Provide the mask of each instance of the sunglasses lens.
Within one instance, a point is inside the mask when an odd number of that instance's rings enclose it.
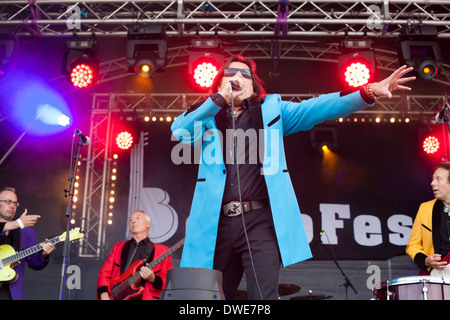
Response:
[[[231,68],[229,68],[224,70],[224,76],[230,77],[228,76],[233,76],[239,71],[240,71],[243,77],[250,79],[252,78],[251,71],[247,69]]]

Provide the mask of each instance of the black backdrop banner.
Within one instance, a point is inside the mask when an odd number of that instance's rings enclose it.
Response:
[[[316,127],[311,131],[298,133],[285,138],[286,156],[291,177],[297,196],[307,234],[312,250],[314,259],[330,259],[329,250],[324,249],[331,248],[337,259],[384,259],[404,254],[413,221],[421,202],[433,199],[430,185],[432,173],[439,159],[431,158],[422,151],[421,138],[426,130],[415,124],[337,123],[332,125]],[[171,140],[170,123],[162,122],[145,123],[140,129],[148,134],[144,151],[144,172],[143,187],[163,190],[167,195],[163,206],[170,206],[178,217],[177,227],[165,244],[171,245],[184,236],[197,176],[198,165],[194,164],[175,164],[171,157],[173,150],[179,142]],[[333,130],[335,151],[323,156],[314,144],[320,135],[322,139]],[[157,207],[152,206],[152,210],[157,211]],[[129,171],[122,170],[126,176]]]

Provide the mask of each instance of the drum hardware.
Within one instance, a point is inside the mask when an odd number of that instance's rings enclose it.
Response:
[[[450,284],[447,279],[443,277],[421,276],[415,276],[411,277],[407,277],[384,281],[378,284],[373,288],[372,292],[376,300],[450,300]]]
[[[278,287],[278,296],[280,297],[290,295],[295,293],[301,290],[302,289],[298,286],[293,284],[279,284]],[[243,290],[237,290],[236,294],[235,295],[234,300],[247,300],[248,296],[247,291]]]
[[[291,297],[289,300],[322,300],[332,298],[332,296],[331,295],[321,294],[313,294],[311,290],[309,290],[309,294],[307,295],[303,295]]]

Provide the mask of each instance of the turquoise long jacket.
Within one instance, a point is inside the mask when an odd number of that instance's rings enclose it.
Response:
[[[301,131],[309,130],[315,125],[327,120],[333,120],[349,115],[372,105],[368,99],[363,99],[363,91],[327,93],[300,103],[283,101],[279,95],[268,95],[258,110],[250,110],[252,119],[256,119],[259,134],[263,133],[264,143],[262,169],[267,187],[274,224],[283,266],[285,267],[312,257],[301,216],[299,207],[286,164],[283,137]],[[217,124],[220,113],[224,111],[209,98],[197,108],[185,112],[174,121],[171,127],[174,139],[185,144],[193,145],[200,155],[198,162],[198,177],[188,220],[185,243],[183,250],[180,267],[212,268],[219,220],[226,177],[226,169],[221,144],[226,135],[219,130]]]

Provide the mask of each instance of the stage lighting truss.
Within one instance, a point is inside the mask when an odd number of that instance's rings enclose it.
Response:
[[[209,89],[211,86],[218,71],[224,62],[223,45],[221,40],[216,37],[209,39],[201,39],[197,37],[191,41],[189,52],[188,72],[191,77],[193,82],[197,88],[204,89]]]
[[[99,69],[99,62],[96,57],[98,53],[98,47],[97,42],[94,37],[83,39],[81,39],[76,36],[73,38],[68,40],[67,43],[68,50],[65,54],[63,60],[63,74],[67,75],[67,80],[76,87],[81,88],[86,88],[96,83],[98,79]]]
[[[164,72],[166,67],[167,47],[166,37],[164,27],[158,24],[154,25],[135,25],[129,29],[126,47],[126,55],[128,71],[130,73],[135,73],[142,77],[147,78],[151,77],[156,72]]]
[[[277,26],[284,23],[278,15],[281,1],[259,1],[245,0],[237,2],[231,1],[165,0],[159,1],[137,0],[132,1],[70,0],[59,2],[52,0],[29,1],[25,0],[0,1],[0,22],[14,25],[21,36],[34,35],[29,28],[43,36],[70,36],[74,27],[80,27],[79,31],[88,34],[94,29],[98,35],[111,36],[126,36],[127,32],[123,25],[131,25],[138,21],[144,23],[160,23],[167,26],[169,36],[195,36],[199,24],[201,35],[212,35],[217,31],[222,36],[268,37],[273,35]],[[378,0],[346,1],[312,0],[289,0],[287,14],[288,36],[343,36],[347,34],[360,37],[369,28],[368,36],[378,36],[397,37],[400,26],[408,25],[411,21],[424,20],[424,23],[438,25],[440,37],[450,37],[450,28],[448,28],[448,15],[450,10],[447,0],[417,0],[413,1],[397,0],[382,1]],[[74,13],[71,9],[74,5],[78,10]],[[36,13],[46,13],[36,17]]]
[[[340,48],[341,54],[338,59],[338,71],[340,79],[346,86],[357,87],[367,84],[375,78],[376,68],[375,54],[372,40],[366,39],[352,39],[346,38],[341,43]]]
[[[402,29],[402,32],[398,39],[399,59],[402,64],[405,64],[414,68],[414,73],[423,80],[430,80],[439,75],[439,72],[442,66],[442,61],[440,45],[437,41],[437,29],[433,26],[426,26],[420,25],[418,26],[411,26]]]

